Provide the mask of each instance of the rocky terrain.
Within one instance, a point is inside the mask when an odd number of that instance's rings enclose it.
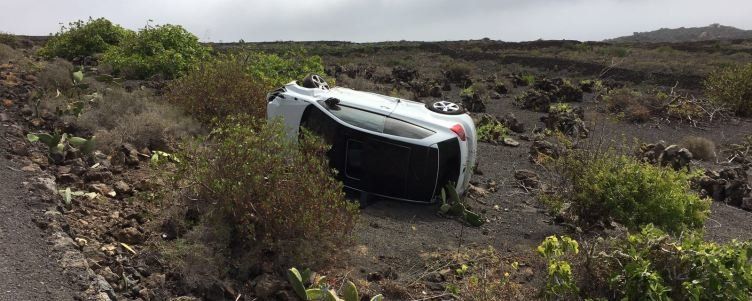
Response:
[[[549,235],[566,233],[583,240],[593,234],[562,220],[539,201],[539,194],[550,190],[551,172],[540,162],[566,153],[558,139],[559,134],[576,144],[603,143],[626,149],[645,162],[680,169],[703,169],[703,175],[694,185],[698,192],[715,200],[704,232],[707,239],[720,242],[752,239],[752,185],[749,168],[752,161],[752,120],[714,110],[702,97],[703,67],[690,74],[681,72],[683,67],[638,64],[656,53],[651,45],[637,46],[622,58],[612,44],[551,41],[508,43],[489,41],[460,41],[456,42],[373,44],[327,43],[261,43],[242,46],[272,52],[300,46],[323,58],[328,80],[342,86],[423,101],[446,99],[460,101],[479,125],[502,125],[507,131],[481,142],[467,205],[484,216],[485,224],[477,228],[440,213],[436,205],[420,205],[381,200],[361,210],[360,220],[353,232],[354,241],[327,269],[319,271],[335,283],[352,278],[366,294],[382,293],[390,300],[462,300],[451,292],[464,281],[456,270],[471,261],[493,260],[520,267],[509,271],[510,286],[504,292],[504,299],[528,300],[540,297],[538,289],[546,280],[545,264],[533,250]],[[39,71],[23,61],[40,61],[30,49],[23,49],[22,57],[0,62],[1,144],[3,151],[0,237],[5,244],[0,249],[0,300],[296,300],[287,281],[262,263],[257,274],[244,281],[230,279],[194,280],[181,274],[170,261],[168,249],[187,232],[162,212],[171,205],[167,194],[180,190],[167,183],[163,174],[174,171],[173,165],[155,169],[155,161],[170,159],[156,145],[139,147],[129,143],[114,143],[112,148],[86,154],[69,142],[56,154],[39,142],[31,142],[28,134],[51,133],[59,129],[78,134],[88,133],[48,107],[40,106],[34,93],[45,82]],[[92,62],[79,61],[88,85],[105,85],[109,90],[160,94],[165,84],[163,78],[116,82]],[[703,54],[707,68],[729,61],[744,63],[751,60],[752,44],[745,40],[706,54],[707,44],[685,44],[686,49],[674,48],[683,55]],[[607,101],[609,94],[627,87],[651,95],[667,95],[646,100],[619,102]],[[688,138],[709,140],[715,146],[706,157],[685,142]],[[214,45],[218,51],[232,51],[238,44]]]

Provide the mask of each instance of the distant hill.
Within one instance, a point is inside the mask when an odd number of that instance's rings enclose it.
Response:
[[[744,30],[729,26],[725,26],[718,24],[712,24],[705,27],[695,27],[687,28],[683,27],[674,29],[663,28],[658,30],[647,32],[636,32],[632,35],[605,40],[608,42],[625,43],[632,42],[685,42],[715,40],[746,39],[752,39],[752,30]]]

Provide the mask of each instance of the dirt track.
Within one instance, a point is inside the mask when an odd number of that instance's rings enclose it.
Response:
[[[39,198],[33,197],[25,185],[26,175],[12,162],[3,155],[0,159],[0,300],[16,301],[29,300],[74,300],[74,287],[69,280],[63,273],[56,259],[59,254],[54,254],[43,230],[34,224],[33,219],[43,214],[45,209]],[[4,126],[0,126],[0,137],[4,137]]]

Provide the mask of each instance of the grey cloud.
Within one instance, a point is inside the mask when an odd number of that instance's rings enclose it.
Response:
[[[364,41],[401,40],[450,40],[488,37],[494,39],[513,41],[538,39],[564,39],[597,40],[665,27],[704,26],[715,22],[745,28],[752,28],[752,2],[747,0],[470,0],[463,1],[451,0],[320,0],[314,1],[284,0],[269,1],[255,0],[137,0],[125,1],[103,0],[60,0],[18,1],[2,0],[0,6],[3,17],[0,21],[0,31],[24,34],[42,35],[57,31],[60,22],[103,16],[129,28],[140,28],[151,18],[157,23],[181,24],[205,40],[237,41],[241,38],[248,41],[295,40],[341,40]]]

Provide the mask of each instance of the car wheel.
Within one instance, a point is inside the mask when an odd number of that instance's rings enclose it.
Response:
[[[325,80],[320,76],[316,74],[312,74],[310,75],[309,75],[303,79],[303,87],[308,88],[320,88],[329,89],[329,87]]]
[[[457,115],[465,113],[465,109],[461,105],[454,102],[449,101],[445,100],[435,100],[427,103],[426,106],[431,111],[443,114],[452,115]]]

